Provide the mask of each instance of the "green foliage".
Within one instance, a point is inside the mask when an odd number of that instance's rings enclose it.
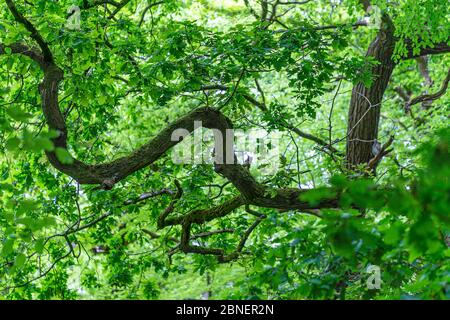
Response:
[[[154,1],[131,0],[111,19],[114,6],[82,8],[95,1],[15,1],[19,11],[31,20],[50,47],[64,74],[59,91],[59,104],[67,123],[69,150],[54,146],[52,140],[61,134],[44,126],[39,87],[43,75],[37,64],[5,47],[0,59],[0,299],[198,299],[209,292],[218,299],[450,299],[450,184],[448,112],[449,98],[446,94],[429,106],[414,106],[412,114],[404,114],[404,102],[394,89],[402,88],[413,96],[438,91],[450,62],[449,56],[429,56],[429,70],[435,84],[427,88],[414,61],[400,61],[407,51],[406,41],[410,41],[414,52],[436,43],[449,41],[449,8],[447,0],[370,1],[392,17],[398,41],[395,50],[396,67],[382,104],[379,140],[384,143],[394,133],[393,152],[381,160],[375,177],[348,173],[339,154],[345,151],[348,109],[352,85],[360,83],[369,88],[376,76],[370,71],[378,62],[364,54],[379,30],[351,26],[365,16],[359,1],[311,1],[301,6],[293,6],[272,23],[256,18],[243,1],[165,1],[145,11]],[[249,169],[274,197],[278,188],[302,188],[300,200],[312,206],[338,198],[339,209],[299,210],[288,211],[250,207],[267,216],[252,233],[237,261],[221,265],[214,256],[175,252],[181,235],[180,227],[157,229],[156,219],[171,203],[176,179],[184,190],[171,217],[219,205],[239,194],[211,165],[177,165],[167,155],[121,181],[111,190],[80,184],[51,166],[44,153],[52,151],[63,165],[74,164],[74,158],[91,163],[112,161],[135,150],[171,122],[200,105],[221,109],[238,129],[280,130],[280,165],[276,173],[268,174],[253,164]],[[232,252],[256,218],[242,206],[228,215],[200,225],[192,225],[192,235],[224,230],[234,230],[192,240],[190,244]],[[14,21],[4,1],[0,5],[0,43],[7,46],[17,42],[37,47],[26,29]],[[68,30],[65,26],[68,6],[74,4],[81,6],[81,30]],[[380,266],[382,283],[380,289],[368,289],[368,266]],[[299,135],[292,128],[305,131],[325,142],[320,145]],[[142,196],[159,190],[171,190],[143,201]],[[259,1],[248,1],[258,15]],[[330,156],[329,144],[339,152]]]

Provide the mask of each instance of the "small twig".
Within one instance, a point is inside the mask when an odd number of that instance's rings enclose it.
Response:
[[[175,184],[177,188],[177,191],[168,207],[161,214],[158,218],[157,223],[157,229],[161,229],[168,225],[167,224],[166,219],[169,214],[173,212],[174,209],[176,204],[181,197],[183,193],[183,189],[182,189],[179,181],[175,179]]]
[[[156,197],[162,195],[174,195],[175,193],[174,191],[165,188],[157,191],[149,192],[141,194],[138,198],[134,199],[131,199],[124,202],[125,205],[135,204],[142,201],[146,200],[150,198]]]
[[[368,167],[373,170],[373,169],[377,168],[376,167],[382,159],[384,157],[388,154],[394,150],[392,148],[388,149],[390,147],[394,140],[394,138],[392,135],[387,142],[381,147],[381,149],[376,156],[372,158],[368,163]]]

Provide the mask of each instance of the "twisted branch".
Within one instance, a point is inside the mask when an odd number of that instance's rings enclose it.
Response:
[[[432,94],[426,94],[418,96],[412,99],[408,102],[406,104],[406,110],[409,110],[411,106],[420,103],[427,101],[433,101],[438,99],[446,93],[450,79],[450,67],[444,80],[440,90]]]

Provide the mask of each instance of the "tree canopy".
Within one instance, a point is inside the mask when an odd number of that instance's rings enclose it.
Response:
[[[446,93],[450,78],[450,7],[447,0],[315,0],[293,1],[269,0],[29,0],[4,0],[0,4],[0,299],[162,299],[166,298],[303,299],[450,299],[450,216],[449,97]],[[244,144],[237,143],[238,132],[248,139]]]

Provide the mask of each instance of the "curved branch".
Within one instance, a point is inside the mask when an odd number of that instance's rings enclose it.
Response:
[[[207,107],[202,107],[192,111],[169,125],[154,138],[128,155],[107,163],[99,164],[88,164],[76,159],[68,163],[59,161],[55,151],[46,152],[49,162],[58,170],[72,177],[81,184],[100,184],[105,189],[110,189],[118,182],[135,172],[155,162],[172,147],[180,141],[173,141],[172,135],[176,129],[183,129],[191,134],[195,130],[194,121],[201,121],[203,127],[220,131],[222,138],[221,143],[223,150],[216,150],[216,154],[221,154],[226,161],[216,161],[214,170],[229,180],[241,194],[238,206],[245,203],[263,207],[282,209],[300,209],[333,208],[338,206],[338,199],[326,199],[314,205],[299,199],[300,195],[308,190],[292,188],[269,190],[252,176],[247,168],[237,163],[232,147],[228,146],[229,130],[233,128],[231,120],[218,110]],[[64,117],[59,107],[58,89],[64,75],[62,70],[52,61],[45,61],[47,65],[43,66],[44,78],[39,87],[45,120],[49,128],[58,132],[58,137],[52,139],[56,150],[60,148],[67,149],[67,142],[68,132]],[[12,11],[16,13],[18,20],[32,30],[36,30],[31,24],[18,13],[11,1],[7,1],[11,4]],[[191,222],[196,222],[201,215],[200,221],[210,221],[199,211],[189,215]],[[35,31],[34,38],[41,44],[43,51],[49,49]],[[213,218],[217,216],[218,211],[209,210],[206,216]],[[126,4],[127,0],[121,3]]]
[[[175,194],[174,191],[170,190],[171,189],[164,188],[164,189],[156,191],[151,192],[147,192],[142,194],[138,197],[134,199],[130,199],[126,201],[125,200],[125,205],[135,204],[146,200],[150,198],[153,198],[162,195],[173,195]]]
[[[255,221],[243,234],[236,248],[230,253],[226,254],[223,249],[215,248],[210,248],[202,246],[194,246],[190,245],[190,240],[198,238],[200,234],[194,235],[191,236],[191,227],[193,223],[199,224],[216,218],[224,216],[230,213],[235,209],[243,204],[242,200],[239,196],[228,201],[221,205],[208,210],[199,210],[193,211],[184,217],[181,222],[182,226],[182,232],[180,244],[176,248],[181,250],[186,253],[193,253],[211,255],[216,255],[220,263],[226,263],[237,259],[242,251],[250,235],[266,216],[250,209],[248,205],[246,207],[247,212],[258,217]],[[217,231],[213,233],[205,233],[205,235],[209,235],[218,233]],[[223,229],[221,233],[226,232]]]
[[[108,18],[108,19],[112,19],[120,12],[122,8],[126,6],[131,0],[123,0],[122,2],[118,3],[115,10],[112,12]]]
[[[143,22],[144,22],[145,18],[146,15],[149,10],[156,6],[164,3],[164,1],[160,1],[152,3],[151,3],[146,6],[142,12],[140,20],[138,25],[139,27],[142,26]]]
[[[179,247],[183,252],[188,253],[209,254],[218,256],[220,261],[224,256],[224,249],[210,248],[199,246],[192,246],[190,243],[194,236],[191,236],[191,228],[192,224],[201,224],[227,215],[244,204],[244,200],[242,197],[238,196],[227,201],[222,204],[212,208],[204,210],[196,210],[192,211],[185,216],[176,219],[172,219],[169,223],[170,225],[179,224],[182,226],[180,243]]]
[[[20,54],[28,57],[35,61],[43,70],[46,66],[45,60],[41,52],[37,49],[31,48],[26,45],[18,42],[10,45],[6,45],[0,44],[0,55],[6,54],[7,48],[9,48],[10,49],[12,54]]]
[[[62,163],[53,151],[46,154],[51,164],[60,171],[72,177],[81,184],[100,184],[106,189],[110,189],[118,182],[135,172],[151,164],[157,160],[179,141],[172,141],[172,133],[176,130],[182,128],[190,133],[194,132],[194,121],[201,121],[203,127],[219,130],[222,134],[223,140],[223,159],[227,159],[226,141],[228,130],[233,128],[231,120],[224,115],[218,110],[206,107],[202,107],[194,110],[166,127],[154,138],[127,156],[119,158],[111,162],[102,164],[87,164],[76,159],[71,163]],[[299,200],[299,196],[303,191],[296,189],[278,189],[273,197],[268,195],[266,188],[255,180],[246,168],[234,162],[225,164],[215,163],[215,170],[227,178],[242,194],[247,200],[254,205],[274,208],[303,209],[311,208],[309,204]],[[52,65],[44,70],[44,79],[40,86],[44,116],[49,128],[59,132],[59,136],[53,140],[55,147],[67,149],[67,130],[64,118],[59,108],[58,99],[58,87],[63,78],[63,73],[56,65]],[[336,207],[337,201],[328,200],[318,205],[328,207]]]
[[[157,225],[158,229],[162,229],[164,227],[171,224],[169,223],[171,222],[167,222],[166,217],[173,212],[176,204],[179,200],[181,197],[183,193],[183,189],[182,189],[180,184],[176,179],[175,182],[177,189],[177,193],[174,195],[172,200],[169,205],[159,217],[158,216]]]
[[[449,69],[446,77],[444,80],[440,90],[432,94],[426,94],[418,96],[412,99],[408,102],[406,104],[406,110],[409,110],[411,106],[422,102],[436,100],[445,94],[447,90],[449,82],[450,82],[450,69]]]
[[[387,142],[382,146],[380,151],[368,162],[368,168],[371,168],[369,169],[374,170],[378,165],[383,158],[384,157],[394,150],[389,148],[392,144],[394,140],[394,138],[392,135]]]
[[[262,215],[256,219],[254,223],[250,226],[242,236],[240,241],[238,245],[235,250],[231,253],[227,255],[219,257],[219,262],[224,263],[229,262],[238,258],[244,247],[246,242],[251,234],[256,228],[266,217],[265,215]]]
[[[9,9],[18,23],[20,23],[31,33],[30,37],[37,42],[42,51],[45,62],[53,63],[54,59],[52,54],[48,46],[48,45],[40,34],[30,21],[21,14],[17,9],[13,1],[11,0],[6,0],[7,5]]]

